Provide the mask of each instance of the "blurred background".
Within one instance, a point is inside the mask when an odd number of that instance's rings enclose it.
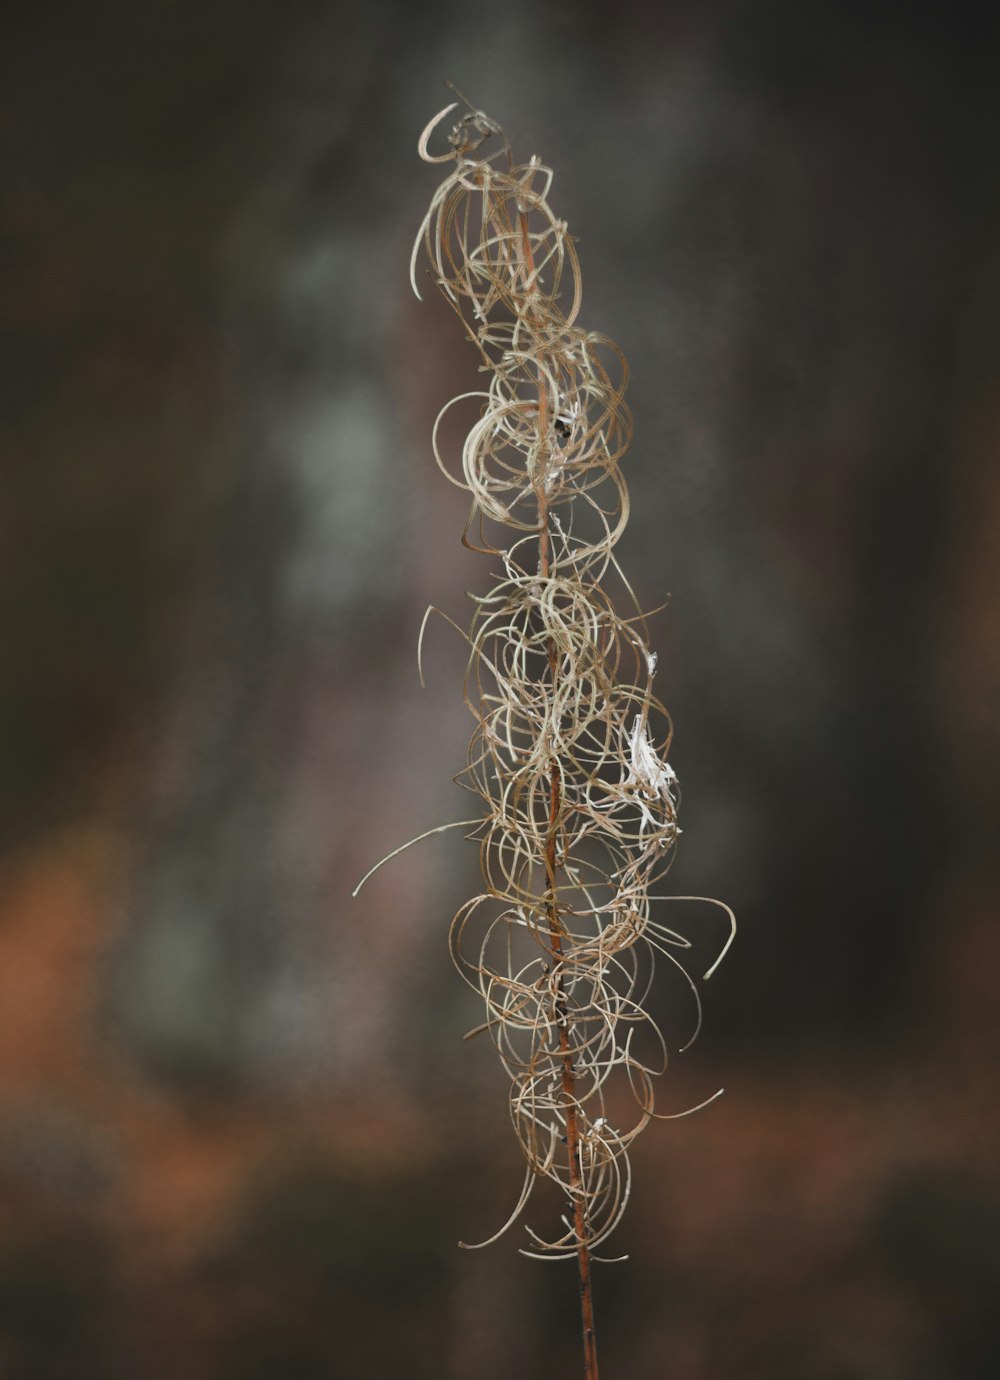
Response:
[[[476,887],[477,849],[446,833],[405,854],[349,899],[367,866],[406,838],[466,813],[455,786],[469,731],[460,640],[441,623],[428,636],[428,690],[416,681],[415,636],[428,602],[464,622],[491,568],[459,545],[466,504],[433,467],[429,431],[440,405],[480,377],[451,312],[408,289],[408,251],[438,176],[414,151],[449,77],[557,173],[551,201],[580,241],[586,324],[619,340],[631,362],[633,518],[619,553],[646,605],[672,600],[652,628],[685,798],[674,890],[724,897],[740,916],[738,943],[705,991],[706,1031],[662,1084],[664,1111],[727,1094],[696,1118],[654,1126],[637,1144],[633,1205],[615,1243],[630,1261],[598,1268],[596,1295],[603,1368],[610,1380],[975,1380],[1000,1374],[1000,1153],[996,791],[1000,752],[1000,105],[1000,22],[990,6],[874,0],[505,0],[505,4],[22,0],[7,7],[0,50],[2,449],[0,627],[0,1374],[13,1380],[568,1377],[580,1372],[575,1269],[519,1258],[520,1230],[479,1254],[455,1248],[496,1230],[522,1177],[493,1050],[459,1037],[480,1018],[445,953],[450,913]],[[717,921],[695,909],[683,918],[699,956],[718,942]],[[668,1030],[686,1021],[669,981],[655,1000]]]

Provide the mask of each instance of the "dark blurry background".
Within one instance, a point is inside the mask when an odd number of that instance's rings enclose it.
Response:
[[[474,359],[448,310],[409,293],[408,250],[438,176],[414,152],[449,76],[557,173],[552,202],[581,241],[586,324],[618,339],[632,362],[636,439],[627,467],[635,514],[619,553],[647,605],[672,597],[653,629],[685,798],[675,891],[722,895],[740,915],[739,941],[706,991],[706,1032],[662,1086],[665,1111],[728,1092],[697,1118],[654,1126],[637,1145],[635,1199],[616,1241],[630,1262],[599,1268],[597,1315],[608,1380],[975,1380],[1000,1374],[1000,1143],[996,800],[1000,730],[1000,102],[1000,29],[993,6],[844,0],[377,4],[24,0],[7,8],[0,57],[2,319],[0,953],[0,1374],[13,1380],[568,1377],[579,1373],[574,1270],[519,1258],[520,1229],[482,1254],[456,1250],[500,1225],[521,1179],[502,1078],[488,1044],[459,1039],[479,1017],[446,958],[447,920],[476,883],[476,849],[447,833],[404,855],[350,901],[350,888],[379,855],[468,808],[454,785],[471,723],[461,704],[462,646],[442,624],[428,636],[429,689],[417,686],[415,634],[430,601],[464,622],[490,568],[458,543],[466,506],[433,467],[429,427],[445,399],[478,383]],[[693,909],[684,924],[708,954],[718,925]],[[665,982],[657,1014],[680,1031],[679,993]]]

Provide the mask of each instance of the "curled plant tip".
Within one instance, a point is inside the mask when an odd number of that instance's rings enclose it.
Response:
[[[450,161],[453,156],[454,151],[452,150],[436,156],[429,153],[428,146],[430,137],[438,126],[451,112],[457,108],[457,102],[452,102],[429,121],[418,141],[418,152],[421,159],[429,163],[444,163]]]
[[[481,802],[482,891],[462,906],[451,924],[451,948],[458,970],[486,1004],[486,1021],[472,1033],[489,1032],[510,1080],[510,1115],[527,1163],[524,1187],[505,1230],[526,1210],[534,1187],[544,1179],[556,1185],[569,1210],[545,1235],[529,1225],[527,1255],[579,1259],[581,1273],[620,1220],[630,1194],[630,1144],[654,1115],[653,1080],[667,1069],[667,1043],[643,1005],[657,954],[685,975],[700,1023],[698,989],[676,956],[689,942],[651,917],[651,886],[668,871],[677,837],[678,781],[668,760],[671,720],[652,688],[657,656],[648,645],[646,621],[613,553],[628,518],[628,492],[619,466],[633,430],[624,396],[628,365],[613,341],[578,324],[583,286],[573,241],[548,202],[553,173],[536,158],[515,166],[505,135],[490,118],[472,108],[452,126],[446,152],[432,155],[429,143],[457,108],[455,103],[434,117],[419,139],[420,156],[450,166],[418,231],[411,263],[413,287],[420,256],[481,355],[485,387],[452,401],[477,412],[458,458],[443,457],[434,428],[434,455],[448,478],[471,494],[472,512],[463,540],[496,560],[494,589],[476,600],[464,696],[476,722],[461,783]],[[618,581],[629,608],[623,618],[602,585],[610,577]],[[630,1097],[612,1092],[616,1080]]]

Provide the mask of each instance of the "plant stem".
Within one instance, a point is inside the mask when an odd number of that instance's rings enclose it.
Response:
[[[562,800],[561,777],[558,759],[553,756],[550,768],[550,798],[545,860],[547,885],[547,907],[550,942],[555,962],[555,1007],[560,1049],[570,1185],[579,1276],[584,1366],[584,1380],[599,1380],[590,1254],[587,1242],[586,1199],[583,1187],[580,1159],[580,1140],[573,1056],[569,1033],[569,1006],[563,975],[563,928],[558,909],[557,868],[557,848]],[[544,580],[550,573],[550,531],[544,486],[538,488],[539,573]],[[534,260],[525,212],[519,212],[524,272],[527,286],[534,271]],[[546,438],[548,429],[548,410],[544,377],[539,375],[538,427],[540,439]],[[551,640],[546,647],[552,686],[554,691],[558,670],[558,655]]]
[[[598,1380],[598,1364],[589,1250],[586,1238],[586,1206],[579,1161],[579,1136],[573,1060],[569,1037],[568,1006],[561,969],[556,978],[556,1010],[562,1066],[562,1085],[565,1103],[570,1182],[573,1200],[574,1228],[576,1234],[583,1336],[585,1380]],[[556,844],[561,797],[559,764],[553,759],[550,776],[550,811],[546,855],[549,898],[548,903],[549,927],[553,953],[559,963],[562,958],[562,929],[558,914],[556,883]]]

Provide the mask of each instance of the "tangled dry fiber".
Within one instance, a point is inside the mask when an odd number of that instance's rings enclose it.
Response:
[[[691,945],[682,935],[651,916],[652,901],[651,890],[668,869],[677,835],[678,782],[668,762],[671,721],[652,689],[656,660],[647,643],[646,621],[613,553],[628,518],[628,494],[619,464],[632,434],[624,398],[628,366],[619,348],[605,336],[578,326],[582,280],[573,241],[547,202],[553,174],[535,158],[517,167],[501,128],[477,109],[456,120],[444,154],[429,153],[430,137],[456,108],[453,104],[431,121],[418,143],[422,158],[451,168],[435,193],[413,249],[413,287],[420,253],[480,354],[489,386],[448,402],[434,427],[434,451],[441,470],[473,499],[463,541],[499,562],[496,586],[475,604],[465,695],[476,722],[462,783],[483,802],[471,836],[480,841],[483,887],[452,920],[451,945],[457,968],[484,1000],[488,1030],[510,1079],[510,1112],[527,1164],[522,1191],[503,1233],[521,1214],[535,1185],[551,1179],[567,1207],[547,1235],[527,1225],[527,1255],[579,1259],[581,1268],[619,1222],[630,1192],[629,1146],[654,1114],[653,1081],[667,1066],[667,1043],[644,1007],[657,953],[679,972],[693,998],[694,1034],[700,1022],[699,992],[677,956]],[[463,447],[460,476],[452,475],[438,445],[441,419],[457,403],[478,411]],[[617,580],[631,609],[621,617],[602,585]]]

